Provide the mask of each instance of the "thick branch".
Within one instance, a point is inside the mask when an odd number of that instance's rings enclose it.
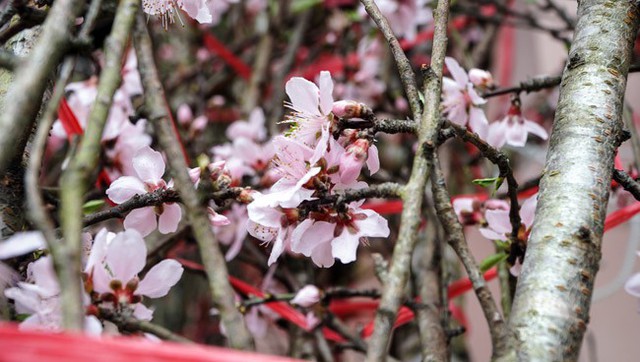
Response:
[[[219,245],[211,227],[207,214],[189,177],[188,168],[168,114],[164,91],[159,76],[153,56],[153,50],[151,40],[143,13],[139,12],[137,18],[134,40],[139,64],[139,70],[145,94],[145,104],[149,119],[155,129],[160,145],[165,152],[175,184],[185,207],[188,218],[199,246],[201,256],[208,278],[209,286],[214,305],[220,312],[222,323],[226,331],[230,345],[234,348],[248,350],[253,348],[253,342],[241,315],[235,306],[234,293],[228,281],[228,273],[225,260],[220,250]]]
[[[418,151],[414,158],[413,166],[410,178],[402,193],[403,205],[400,229],[392,257],[392,263],[386,279],[380,305],[375,317],[375,328],[370,340],[367,361],[384,361],[387,354],[387,349],[396,315],[404,295],[404,289],[409,278],[411,256],[417,240],[417,233],[421,218],[421,213],[426,182],[429,175],[429,164],[423,150],[434,147],[438,143],[440,114],[439,109],[442,87],[442,74],[447,45],[447,27],[449,12],[449,0],[440,0],[434,13],[435,19],[435,27],[431,61],[431,65],[426,71],[424,94],[425,104],[425,111],[421,115],[421,119],[418,131]],[[370,14],[375,6],[369,1],[362,0]],[[377,13],[379,26],[389,26]],[[404,70],[400,66],[400,72],[408,76],[410,72]],[[421,112],[413,110],[415,118]],[[382,31],[390,34],[390,29],[386,28]]]
[[[0,116],[0,150],[0,175],[5,172],[10,163],[22,155],[33,122],[39,109],[47,84],[47,80],[54,69],[58,64],[68,45],[71,37],[71,29],[75,24],[75,20],[80,10],[82,2],[81,0],[59,0],[54,3],[43,26],[42,36],[28,58],[16,69],[14,82],[4,100],[4,107],[3,112]]]
[[[581,0],[578,6],[578,21],[569,55],[570,60],[563,74],[558,105],[553,126],[534,224],[528,242],[526,256],[518,283],[510,321],[511,328],[516,332],[517,360],[576,360],[587,325],[594,282],[601,256],[601,244],[612,175],[612,165],[622,130],[623,99],[632,51],[638,28],[638,9],[635,1]]]

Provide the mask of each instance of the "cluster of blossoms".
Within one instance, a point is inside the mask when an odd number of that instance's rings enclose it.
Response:
[[[273,170],[280,179],[265,193],[255,193],[253,202],[248,205],[248,230],[251,235],[265,242],[274,242],[268,263],[273,264],[283,252],[289,251],[311,257],[315,264],[322,267],[332,267],[335,257],[344,263],[355,261],[358,244],[368,237],[386,237],[389,233],[387,221],[375,212],[361,208],[362,202],[352,202],[345,205],[319,204],[312,210],[302,208],[304,203],[321,198],[327,198],[341,190],[367,187],[366,183],[357,180],[365,163],[372,174],[379,170],[377,149],[370,138],[359,136],[357,132],[342,132],[336,140],[333,135],[337,128],[338,117],[352,117],[358,105],[355,101],[333,101],[333,83],[329,72],[320,72],[318,85],[296,76],[286,83],[286,92],[292,102],[286,104],[292,111],[287,121],[292,126],[286,136],[278,136],[273,139],[275,154],[273,161]]]
[[[83,300],[86,309],[85,329],[88,333],[102,334],[103,326],[99,319],[102,309],[127,316],[133,316],[142,320],[151,320],[154,312],[141,303],[143,297],[158,298],[166,295],[169,291],[180,279],[183,271],[182,267],[177,261],[168,259],[157,264],[150,269],[142,280],[138,276],[146,264],[147,252],[144,240],[138,232],[129,230],[115,234],[102,228],[93,239],[87,234],[83,235],[85,244],[83,257],[84,269],[84,279],[77,282],[85,284]],[[27,268],[26,280],[4,291],[5,297],[14,300],[17,314],[26,316],[20,328],[43,329],[59,332],[62,328],[60,289],[53,267],[51,257],[43,256],[30,263]],[[2,244],[2,258],[14,257],[26,253],[45,248],[44,237],[38,232],[17,233]]]
[[[454,210],[460,221],[464,225],[480,225],[480,233],[486,238],[493,241],[500,241],[505,242],[509,240],[512,232],[512,226],[510,218],[510,204],[503,200],[488,199],[482,202],[476,198],[462,197],[454,200],[453,205]],[[533,224],[537,202],[537,193],[524,201],[520,207],[521,224],[518,233],[518,239],[525,241],[527,240]],[[512,275],[518,276],[521,268],[520,260],[517,260],[511,270]]]
[[[102,137],[102,143],[105,159],[105,170],[110,178],[114,179],[122,175],[135,175],[132,159],[139,149],[151,145],[151,137],[145,132],[146,120],[140,119],[134,124],[129,119],[136,114],[131,100],[142,94],[142,87],[139,74],[137,70],[137,62],[134,51],[130,51],[121,72],[123,78],[121,86],[114,95],[112,104]],[[71,83],[64,89],[68,92],[67,102],[69,107],[77,119],[80,126],[84,129],[88,121],[89,114],[97,95],[98,78],[93,76],[84,81]],[[49,143],[49,147],[53,152],[62,145],[72,132],[62,120],[57,120],[53,126]]]
[[[433,21],[433,16],[431,8],[427,7],[430,0],[377,0],[376,4],[380,10],[387,19],[393,31],[396,36],[405,38],[412,41],[417,35],[418,27],[426,25]],[[365,14],[364,8],[361,8],[361,13]]]
[[[450,121],[461,126],[468,125],[470,129],[493,146],[499,148],[507,144],[518,147],[524,147],[529,133],[534,134],[542,139],[547,139],[548,135],[545,129],[536,123],[523,117],[519,99],[514,98],[506,116],[500,121],[489,123],[482,107],[487,101],[478,94],[478,90],[486,90],[493,87],[493,78],[489,72],[478,69],[471,69],[467,74],[454,58],[447,57],[444,62],[453,78],[443,77],[443,98],[442,105]]]
[[[240,3],[240,0],[142,0],[143,11],[147,14],[153,16],[159,16],[164,26],[167,27],[170,22],[173,23],[177,16],[181,21],[179,10],[183,10],[190,17],[199,23],[217,25],[221,20],[222,15],[228,11],[231,5]],[[247,0],[245,6],[250,13],[256,13],[263,10],[267,4],[267,0]]]

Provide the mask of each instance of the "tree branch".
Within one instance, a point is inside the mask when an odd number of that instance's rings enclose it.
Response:
[[[595,279],[601,256],[601,245],[615,154],[622,131],[622,119],[623,101],[628,71],[638,27],[639,12],[635,1],[581,0],[578,5],[578,20],[569,56],[570,60],[563,74],[558,105],[555,115],[534,224],[528,240],[527,252],[518,282],[509,325],[515,333],[517,350],[510,360],[529,360],[577,360],[587,323]]]
[[[161,339],[169,341],[187,344],[193,344],[194,342],[186,338],[176,334],[169,330],[159,325],[146,321],[140,320],[134,317],[115,313],[111,310],[102,308],[100,310],[100,317],[113,323],[121,330],[133,332],[141,332],[153,334]]]
[[[489,326],[493,349],[493,359],[498,358],[507,354],[510,350],[510,341],[506,324],[488,288],[476,261],[468,247],[462,226],[452,206],[443,173],[440,167],[437,151],[435,149],[432,153],[432,190],[436,212],[448,238],[448,243],[456,253],[465,268]]]
[[[78,281],[80,275],[80,264],[82,223],[84,195],[91,180],[101,152],[101,139],[115,92],[120,85],[121,77],[121,66],[125,48],[132,28],[136,13],[140,5],[140,0],[124,0],[119,3],[112,28],[105,44],[105,66],[100,75],[96,98],[89,115],[86,128],[76,153],[63,173],[60,180],[61,194],[60,218],[64,236],[63,242],[51,250],[60,280],[64,327],[72,329],[83,329],[83,308],[81,302],[81,293]]]
[[[216,238],[212,231],[209,219],[188,174],[188,167],[173,129],[165,101],[165,96],[153,56],[153,50],[150,36],[142,12],[138,12],[134,39],[139,64],[138,65],[145,94],[145,103],[149,121],[153,124],[161,147],[165,151],[176,188],[180,194],[185,207],[186,213],[199,246],[201,257],[208,277],[209,287],[214,305],[220,312],[222,323],[226,331],[231,347],[241,349],[248,350],[253,348],[253,340],[246,327],[242,316],[235,306],[234,293],[228,281],[228,273],[224,257],[221,252]]]
[[[477,147],[483,156],[496,165],[499,169],[500,173],[499,177],[506,178],[508,189],[507,193],[510,200],[510,210],[509,215],[512,228],[511,238],[513,243],[517,243],[518,239],[518,234],[521,224],[521,220],[519,212],[518,194],[518,185],[512,171],[508,157],[502,152],[490,146],[487,142],[483,140],[475,133],[470,132],[465,128],[449,122],[449,126],[455,130],[458,137],[465,141],[470,143]]]
[[[418,119],[419,115],[422,113],[421,108],[416,81],[415,74],[410,63],[392,30],[387,20],[381,12],[376,4],[373,0],[360,0],[364,6],[365,10],[374,21],[388,43],[397,67],[414,119]]]
[[[427,158],[423,151],[437,146],[440,127],[440,103],[442,87],[442,76],[447,44],[447,27],[449,12],[449,0],[439,0],[437,7],[434,12],[435,26],[431,60],[431,67],[425,70],[426,77],[424,91],[425,109],[423,113],[419,112],[419,104],[412,108],[415,118],[420,113],[421,119],[418,131],[418,151],[414,158],[411,176],[401,195],[403,200],[400,229],[392,257],[392,262],[384,286],[383,294],[374,321],[375,327],[369,343],[367,361],[372,362],[385,360],[395,318],[404,294],[404,289],[409,278],[410,261],[417,239],[417,232],[421,219],[421,213],[426,182],[428,178],[430,169]],[[378,26],[385,27],[383,31],[391,41],[392,49],[397,42],[390,32],[387,22],[383,20],[379,11],[374,13],[378,18]],[[363,0],[365,7],[371,13],[376,6],[370,1]],[[407,77],[413,73],[403,68],[399,62],[399,69],[403,77]],[[401,60],[407,57],[397,55]],[[398,52],[399,48],[394,50],[394,54]],[[407,94],[412,97],[417,95]]]
[[[0,150],[0,174],[4,173],[9,165],[22,155],[33,122],[42,102],[43,95],[47,86],[47,81],[68,46],[72,28],[75,24],[75,20],[80,10],[82,2],[81,0],[59,0],[54,3],[44,23],[41,37],[25,62],[16,69],[14,82],[4,100],[4,107],[3,112],[0,116]]]

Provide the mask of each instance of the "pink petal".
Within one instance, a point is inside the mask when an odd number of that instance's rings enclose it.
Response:
[[[148,235],[157,228],[157,217],[153,208],[154,207],[146,207],[138,209],[132,211],[126,216],[123,224],[126,231],[127,230],[134,230],[140,233],[143,237]]]
[[[141,303],[135,303],[134,308],[133,315],[138,319],[145,321],[150,321],[153,317],[153,310],[150,309]]]
[[[344,153],[342,158],[341,156],[339,169],[340,175],[340,182],[346,184],[354,182],[360,174],[363,163],[363,160],[358,160],[354,152],[350,152],[348,153]]]
[[[0,260],[7,259],[26,254],[39,249],[43,249],[47,247],[45,239],[41,232],[37,231],[29,231],[27,232],[18,232],[3,242],[0,242]]]
[[[453,200],[452,205],[455,213],[460,219],[460,215],[464,212],[467,213],[471,213],[475,210],[473,210],[473,205],[475,200],[473,198],[465,197],[460,197],[462,198],[457,198]]]
[[[346,227],[345,227],[342,233],[331,241],[331,249],[333,257],[339,259],[343,263],[348,263],[352,262],[356,260],[357,250],[359,243],[359,236],[356,234],[351,234]]]
[[[499,121],[499,122],[495,122],[490,125],[488,130],[487,143],[496,148],[501,148],[506,142],[507,121]]]
[[[319,115],[319,89],[315,84],[301,77],[293,77],[286,83],[285,88],[286,92],[290,99],[293,107],[296,111],[304,112],[310,115]]]
[[[165,234],[174,233],[177,229],[182,215],[180,206],[176,203],[172,203],[170,204],[163,204],[163,213],[159,216],[158,225],[158,229],[160,233]]]
[[[84,271],[89,274],[94,266],[101,266],[101,264],[104,260],[106,256],[109,242],[114,238],[116,234],[109,232],[106,228],[102,228],[95,237],[91,249]]]
[[[498,233],[491,229],[487,228],[480,228],[479,231],[481,235],[490,240],[506,240],[507,238],[505,234],[503,233]]]
[[[300,253],[310,258],[315,248],[324,243],[329,243],[333,236],[335,224],[323,221],[315,221],[308,219],[306,219],[295,228],[292,234],[292,243],[291,248],[293,252]]]
[[[270,266],[276,262],[279,257],[284,251],[285,249],[284,230],[280,230],[277,235],[275,242],[273,244],[272,248],[271,253],[268,260],[268,266]]]
[[[174,260],[166,259],[152,267],[142,280],[141,280],[135,293],[137,295],[143,295],[152,298],[159,298],[165,296],[169,291],[180,279],[183,272],[183,268],[180,263]]]
[[[380,163],[379,159],[378,150],[376,146],[372,144],[369,148],[368,153],[367,159],[366,163],[369,170],[370,175],[372,175],[379,171],[380,167]]]
[[[183,124],[188,124],[193,118],[193,114],[191,109],[189,105],[184,103],[178,107],[177,114],[177,119],[180,124],[185,125]],[[184,1],[183,4],[185,4]]]
[[[627,280],[624,286],[625,291],[629,294],[635,297],[640,298],[640,273],[636,273]]]
[[[358,210],[357,213],[360,214],[364,214],[367,216],[365,219],[361,220],[355,222],[357,226],[360,230],[357,234],[361,236],[372,237],[388,237],[390,233],[387,220],[376,212],[372,210]]]
[[[320,300],[320,290],[316,286],[312,285],[306,285],[298,291],[294,297],[290,302],[292,304],[301,306],[306,308],[310,307],[315,304]]]
[[[506,233],[510,232],[512,228],[510,222],[509,215],[509,211],[505,210],[487,210],[485,213],[485,218],[488,224],[488,227],[492,229],[498,233]]]
[[[118,233],[110,244],[107,251],[106,262],[114,278],[126,283],[132,279],[138,273],[143,269],[146,263],[147,249],[144,241],[141,235],[137,232],[133,230],[128,230]]]
[[[524,122],[524,126],[526,130],[530,133],[534,134],[544,140],[548,139],[548,134],[546,130],[541,126],[533,121],[525,120]]]
[[[324,157],[327,152],[327,148],[329,140],[331,135],[328,128],[328,124],[322,127],[320,138],[314,150],[313,155],[309,161],[310,165],[315,165],[317,161]]]
[[[535,212],[537,204],[537,194],[525,200],[520,209],[521,222],[524,224],[527,229],[531,227],[534,220]]]
[[[104,265],[100,264],[94,266],[92,273],[92,279],[93,283],[92,283],[94,291],[101,293],[105,293],[112,292],[110,285],[112,278],[109,274]]]
[[[472,105],[477,106],[483,105],[488,101],[481,97],[480,97],[475,90],[472,84],[469,83],[467,86],[467,91],[472,104]]]
[[[141,181],[155,183],[161,179],[165,169],[165,164],[162,156],[160,152],[154,151],[150,146],[145,146],[138,150],[132,160],[134,168]]]
[[[311,256],[312,261],[319,267],[328,268],[334,265],[335,259],[332,253],[332,244],[328,242],[319,244],[315,247]]]
[[[319,87],[320,109],[323,115],[327,115],[331,112],[333,104],[333,82],[331,78],[330,72],[326,71],[321,71],[319,78]]]
[[[457,83],[463,87],[465,87],[469,81],[468,75],[455,59],[450,57],[445,57],[445,63],[447,68]]]
[[[526,143],[527,135],[527,131],[523,125],[516,121],[514,123],[507,127],[506,132],[506,139],[508,144],[519,147],[523,147]]]
[[[475,107],[471,107],[469,113],[469,125],[474,132],[478,134],[481,139],[486,139],[488,131],[489,125],[486,116],[484,112],[481,108]]]
[[[272,241],[277,235],[278,229],[276,228],[264,226],[255,222],[248,220],[246,226],[248,233],[252,236],[259,240],[266,242]]]
[[[110,187],[106,191],[108,198],[116,204],[120,204],[130,199],[136,195],[142,195],[147,193],[145,186],[138,178],[130,176],[122,176],[111,183]]]

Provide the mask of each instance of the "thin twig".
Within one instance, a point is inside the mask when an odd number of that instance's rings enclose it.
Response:
[[[640,201],[640,184],[625,172],[626,171],[615,169],[614,167],[613,174],[613,179],[623,187],[627,191],[633,195],[636,200]]]
[[[83,220],[83,225],[88,226],[106,220],[113,218],[124,218],[128,212],[140,208],[160,205],[164,203],[178,202],[181,200],[179,194],[173,189],[159,189],[143,195],[136,195],[130,199],[123,203],[105,210],[93,213],[86,216]],[[207,195],[207,199],[213,200],[218,204],[226,200],[235,198],[245,189],[238,187],[235,187],[215,192]]]
[[[35,136],[32,142],[30,156],[27,171],[25,177],[26,194],[28,205],[28,214],[32,222],[43,234],[48,245],[53,245],[56,241],[55,227],[49,216],[45,210],[45,204],[39,184],[40,172],[43,157],[50,130],[55,119],[59,103],[64,95],[65,87],[71,76],[75,62],[75,57],[70,56],[65,59],[63,64],[51,98],[48,103],[44,113],[39,121]],[[79,36],[87,36],[93,27],[101,6],[102,0],[93,0],[87,13],[87,17],[80,30]]]
[[[47,80],[63,55],[69,43],[71,36],[71,29],[75,24],[75,19],[81,9],[82,0],[59,0],[53,4],[44,24],[41,36],[32,52],[15,72],[15,79],[4,100],[3,112],[0,116],[0,150],[0,174],[4,173],[9,165],[22,155],[30,132],[32,128],[31,126],[37,115],[47,84]]]
[[[436,150],[432,150],[432,191],[437,215],[448,237],[448,242],[460,259],[466,270],[489,326],[492,341],[494,358],[505,355],[509,348],[508,330],[505,322],[501,315],[476,262],[468,247],[462,227],[453,209]]]
[[[554,87],[560,85],[561,81],[561,76],[546,76],[542,77],[537,77],[521,82],[517,85],[512,87],[502,88],[483,93],[481,96],[484,98],[488,98],[512,93],[517,94],[523,92],[528,93]],[[640,64],[634,64],[629,67],[629,73],[640,71]]]
[[[424,70],[426,75],[424,85],[425,112],[421,113],[417,104],[417,109],[412,109],[416,118],[420,115],[420,123],[418,131],[418,150],[413,161],[413,166],[410,178],[402,193],[403,205],[400,228],[392,257],[391,266],[384,284],[384,291],[374,321],[374,330],[370,340],[367,361],[372,362],[385,360],[395,318],[404,295],[404,290],[409,278],[411,256],[417,240],[417,233],[421,218],[425,187],[430,171],[429,163],[423,150],[435,147],[438,142],[440,126],[440,104],[442,88],[442,76],[447,45],[447,26],[449,14],[449,0],[439,0],[434,12],[435,26],[431,60],[431,66]],[[392,49],[397,43],[391,33],[388,25],[378,10],[374,13],[378,20],[377,25],[385,27],[383,31],[391,42]],[[399,70],[404,78],[413,74],[412,70],[398,63]],[[370,13],[378,8],[370,1],[363,0],[365,7]],[[406,59],[406,56],[398,54],[398,59]],[[414,78],[407,84],[415,84]],[[408,97],[418,96],[408,93]]]
[[[387,20],[373,0],[360,0],[364,6],[365,10],[374,21],[388,43],[397,67],[414,119],[418,119],[421,112],[422,114],[418,89],[416,82],[416,78],[410,62],[402,49],[398,40],[394,34]]]
[[[140,0],[124,0],[119,3],[112,28],[105,44],[105,65],[100,75],[96,98],[88,118],[85,131],[76,153],[63,173],[60,180],[61,194],[60,218],[65,240],[52,250],[54,262],[64,268],[58,271],[60,277],[64,323],[67,328],[82,329],[82,317],[81,296],[78,280],[80,268],[81,239],[84,196],[92,177],[101,152],[101,139],[115,92],[120,84],[122,59],[133,25],[136,13],[140,5]]]
[[[295,60],[296,53],[302,43],[303,37],[310,23],[311,11],[307,10],[299,16],[286,50],[284,57],[282,59],[282,64],[279,70],[274,77],[272,82],[277,90],[271,102],[271,106],[268,127],[269,132],[272,136],[279,133],[278,126],[278,122],[280,121],[284,111],[282,105],[284,100],[285,94],[281,87],[284,83],[285,78],[291,69]]]
[[[179,193],[185,207],[187,216],[200,250],[202,261],[206,271],[214,305],[220,312],[222,323],[227,333],[230,347],[247,350],[253,349],[253,340],[246,327],[242,316],[236,308],[233,290],[228,281],[228,273],[224,257],[221,252],[217,239],[213,233],[209,219],[188,173],[188,167],[172,125],[165,100],[165,96],[153,55],[153,49],[149,32],[142,12],[138,12],[134,37],[136,52],[138,59],[138,68],[140,73],[145,96],[145,105],[149,120],[154,127],[161,147],[166,153],[171,173],[174,178],[175,186]]]
[[[115,324],[120,330],[132,332],[141,332],[153,334],[161,339],[169,341],[187,344],[193,344],[194,342],[182,336],[178,335],[159,325],[146,321],[140,320],[134,317],[115,313],[109,309],[101,308],[99,316]]]
[[[470,132],[465,128],[452,123],[450,125],[456,132],[459,138],[476,146],[483,156],[496,165],[499,169],[500,173],[499,177],[506,179],[508,188],[508,194],[510,201],[510,210],[509,215],[512,227],[511,237],[513,241],[517,240],[519,231],[521,226],[521,220],[519,212],[518,194],[518,185],[512,171],[508,157],[502,152],[491,146],[483,140],[475,133]]]

